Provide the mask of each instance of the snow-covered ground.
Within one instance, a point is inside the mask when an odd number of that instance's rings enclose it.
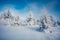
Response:
[[[14,26],[8,25],[0,24],[0,40],[60,40],[60,26],[58,27],[52,27],[51,30],[52,28],[52,33],[42,32],[36,31],[34,28],[32,31],[32,27],[30,28],[31,27],[21,26],[16,26],[18,25]]]

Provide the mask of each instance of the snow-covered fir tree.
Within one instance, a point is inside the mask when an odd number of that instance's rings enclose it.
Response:
[[[53,27],[58,26],[56,25],[56,21],[53,16],[48,13],[46,9],[43,9],[41,13],[40,20],[40,31],[41,29],[45,31],[46,31],[50,32],[48,31],[53,32],[51,31],[51,27]]]
[[[35,25],[35,17],[34,19],[32,11],[30,11],[28,16],[26,20],[28,25],[32,25],[31,26]]]
[[[7,12],[3,12],[0,17],[1,18],[1,22],[3,22],[9,24],[12,22],[13,18],[12,14],[11,14],[10,10],[7,10]]]

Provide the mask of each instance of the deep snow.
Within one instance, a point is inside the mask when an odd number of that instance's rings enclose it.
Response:
[[[52,27],[51,30],[52,28],[52,33],[45,32],[41,32],[37,31],[34,29],[33,30],[31,26],[31,28],[29,27],[23,26],[25,27],[21,26],[16,26],[18,25],[14,26],[2,24],[0,24],[0,40],[60,40],[60,26],[56,27]]]

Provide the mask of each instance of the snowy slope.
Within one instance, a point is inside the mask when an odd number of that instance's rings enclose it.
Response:
[[[0,39],[3,40],[59,40],[60,38],[60,33],[59,29],[60,31],[60,26],[58,27],[52,28],[53,33],[52,31],[52,33],[41,32],[29,29],[29,28],[21,26],[12,26],[8,25],[8,26],[1,24],[0,25],[0,36],[1,34]]]
[[[21,27],[17,26],[19,27],[13,26],[15,27],[10,26],[8,27],[4,25],[5,26],[2,26],[0,27],[2,31],[1,30],[2,36],[1,34],[3,40],[4,39],[17,39],[15,40],[20,39],[21,39],[25,40],[23,39],[27,40],[31,40],[32,38],[32,40],[37,39],[35,40],[39,39],[41,38],[37,36],[40,36],[36,34],[39,34],[39,33],[40,32],[33,31],[29,29],[24,27]],[[44,33],[40,33],[42,36],[43,34]],[[38,38],[36,38],[36,37],[37,37]],[[42,37],[42,39],[43,39],[43,38]]]

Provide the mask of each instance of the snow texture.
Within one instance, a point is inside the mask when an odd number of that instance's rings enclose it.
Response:
[[[45,15],[47,14],[42,15],[44,14],[41,15],[39,20],[35,19],[32,15],[32,14],[33,13],[29,14],[29,18],[28,16],[26,20],[22,20],[18,17],[20,16],[15,17],[11,15],[9,11],[8,12],[8,13],[1,14],[0,17],[0,40],[60,40],[60,21],[56,20],[55,20],[53,16],[49,14]]]

